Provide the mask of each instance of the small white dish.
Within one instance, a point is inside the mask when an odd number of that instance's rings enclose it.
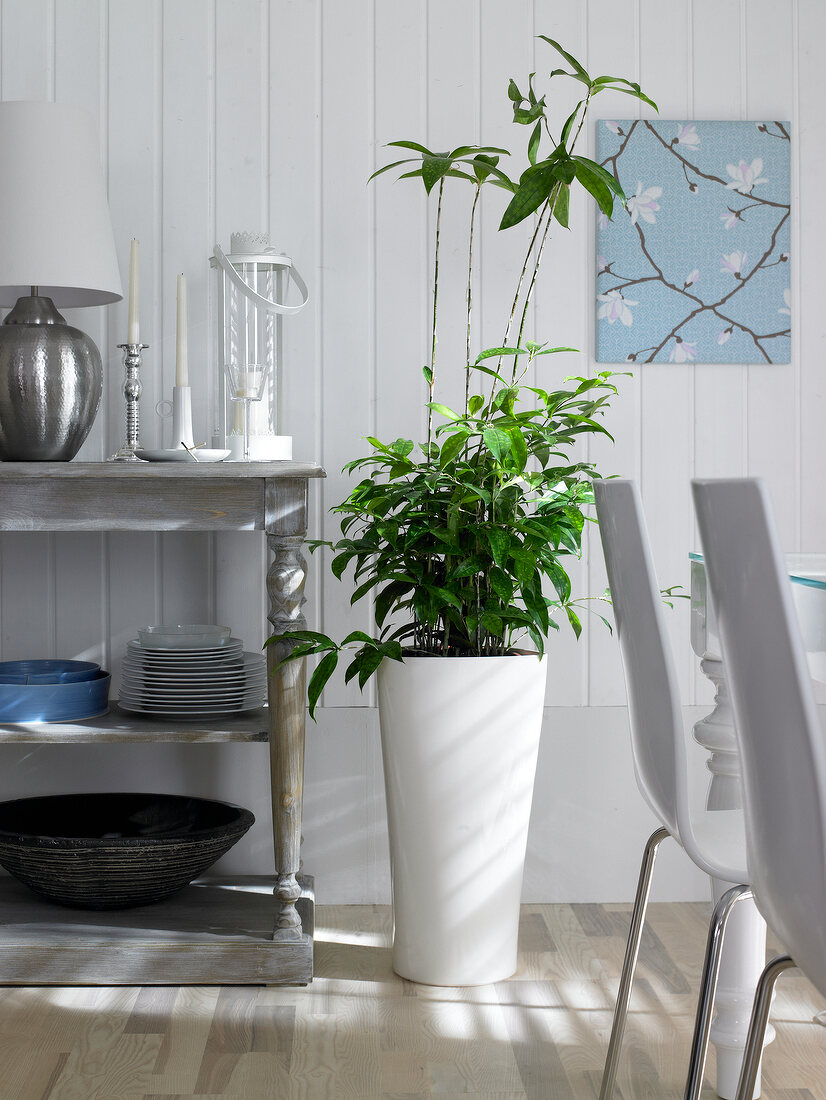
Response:
[[[194,448],[189,451],[183,448],[171,448],[167,449],[136,449],[135,453],[139,459],[151,462],[170,462],[211,463],[224,461],[230,454],[230,450],[222,449]]]
[[[197,462],[201,462],[210,463],[223,461],[229,457],[232,452],[228,449],[193,448],[193,453]]]
[[[228,646],[231,640],[231,629],[227,626],[207,624],[162,624],[147,626],[138,630],[139,641],[143,648],[154,650],[199,650],[221,648]]]
[[[173,448],[171,449],[136,449],[135,453],[139,459],[151,462],[186,462],[193,463],[196,461],[188,451],[182,448],[179,449]]]

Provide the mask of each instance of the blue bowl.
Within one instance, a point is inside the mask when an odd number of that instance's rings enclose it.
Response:
[[[100,670],[100,664],[84,661],[51,659],[4,661],[0,662],[0,684],[56,684],[91,680],[96,678]]]
[[[78,721],[104,714],[108,708],[108,697],[111,678],[109,673],[99,669],[93,679],[77,682],[42,684],[22,684],[0,683],[0,722],[5,724],[28,722],[61,722]]]

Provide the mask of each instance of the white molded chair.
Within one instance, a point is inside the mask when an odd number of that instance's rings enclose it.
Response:
[[[695,1100],[700,1094],[723,937],[728,916],[737,901],[752,897],[747,875],[743,812],[738,810],[716,811],[695,810],[689,806],[686,739],[677,680],[665,625],[663,602],[653,566],[639,492],[632,480],[612,479],[594,481],[594,494],[626,684],[633,756],[638,788],[662,825],[649,838],[644,851],[599,1100],[608,1100],[613,1090],[646,911],[652,870],[659,845],[668,835],[675,839],[698,867],[715,878],[741,884],[728,890],[717,903],[710,927],[707,952],[685,1093],[686,1100]]]
[[[734,714],[743,777],[748,863],[757,907],[790,954],[778,956],[767,965],[758,985],[736,1100],[750,1100],[759,1065],[774,983],[782,970],[798,965],[822,994],[826,995],[826,741],[819,720],[789,583],[765,485],[755,480],[694,481],[694,496],[708,579],[715,605]]]

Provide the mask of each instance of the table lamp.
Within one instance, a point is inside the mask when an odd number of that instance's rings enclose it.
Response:
[[[83,443],[97,414],[102,392],[102,366],[99,352],[90,337],[66,323],[57,308],[107,304],[123,298],[102,171],[97,133],[91,116],[82,109],[62,103],[13,101],[0,103],[0,148],[4,152],[0,179],[0,306],[13,307],[0,328],[0,461],[71,460]]]

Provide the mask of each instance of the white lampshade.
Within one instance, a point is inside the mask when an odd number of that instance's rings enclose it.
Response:
[[[120,300],[123,295],[102,171],[97,131],[91,115],[79,107],[49,102],[9,101],[0,103],[0,148],[3,162],[0,171],[0,306],[12,306],[19,297],[31,294],[31,286],[38,286],[40,295],[52,298],[57,308],[105,304]]]

